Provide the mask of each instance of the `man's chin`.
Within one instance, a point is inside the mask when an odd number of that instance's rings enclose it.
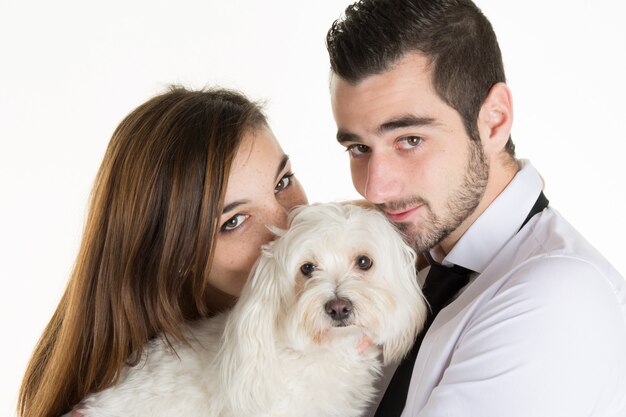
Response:
[[[413,224],[405,223],[396,224],[402,235],[404,235],[407,242],[418,254],[429,250],[443,241],[450,233],[448,230],[426,230],[426,228],[419,229]]]

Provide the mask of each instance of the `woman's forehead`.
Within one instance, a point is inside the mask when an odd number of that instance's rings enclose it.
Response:
[[[280,177],[281,167],[284,163],[285,154],[272,133],[269,129],[263,128],[247,133],[244,137],[231,167],[226,194],[226,205],[230,200],[250,199],[249,194],[254,194],[259,191],[265,192],[268,187],[273,190],[275,183]]]

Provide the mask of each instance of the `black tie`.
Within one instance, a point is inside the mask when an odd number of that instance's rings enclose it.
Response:
[[[468,283],[472,271],[457,265],[446,267],[430,259],[431,266],[422,289],[425,296],[429,303],[431,308],[423,329],[418,335],[411,350],[397,368],[377,409],[374,417],[395,417],[401,415],[405,405],[408,391],[415,361],[424,336],[440,310],[450,302],[456,293]],[[535,215],[548,206],[549,202],[542,191],[519,230]]]
[[[449,303],[456,293],[468,283],[472,271],[457,265],[447,267],[431,260],[431,266],[423,286],[422,290],[430,306],[430,310],[423,329],[418,335],[410,352],[403,360],[396,370],[384,395],[377,409],[375,417],[400,416],[404,408],[414,364],[423,338],[439,311]]]

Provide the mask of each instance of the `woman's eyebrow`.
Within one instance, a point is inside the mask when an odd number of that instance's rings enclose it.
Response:
[[[226,205],[225,205],[222,211],[222,214],[232,211],[236,208],[242,205],[251,202],[248,200],[239,200]]]
[[[223,207],[222,214],[227,213],[242,205],[251,202],[248,200],[239,200],[228,204]],[[289,155],[284,154],[278,166],[275,177],[277,181],[281,173],[289,161]]]
[[[279,177],[281,173],[289,161],[289,156],[285,154],[284,154],[278,166],[278,168],[275,177],[275,181],[278,180]]]

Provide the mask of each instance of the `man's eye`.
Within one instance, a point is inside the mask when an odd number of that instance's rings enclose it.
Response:
[[[294,175],[295,174],[291,172],[286,174],[285,174],[276,185],[274,190],[275,194],[285,189],[291,185],[292,179],[291,179]]]
[[[360,144],[353,144],[347,147],[347,151],[353,156],[360,156],[368,152],[369,152],[370,148],[366,145]]]
[[[248,218],[250,216],[243,214],[237,214],[226,221],[221,227],[221,231],[225,232],[229,232],[234,230],[241,226]]]
[[[406,149],[410,149],[418,146],[423,142],[423,138],[418,136],[408,136],[400,139],[400,144],[402,148]]]

